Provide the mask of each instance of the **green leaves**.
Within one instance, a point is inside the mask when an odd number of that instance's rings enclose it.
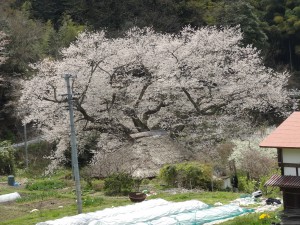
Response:
[[[54,180],[50,179],[46,180],[40,180],[32,183],[28,183],[25,188],[31,191],[35,190],[44,191],[49,191],[51,190],[64,188],[66,185],[63,181],[59,180]]]
[[[14,174],[14,166],[15,168],[14,161],[14,149],[8,141],[2,141],[4,142],[0,142],[0,173],[1,175],[5,175]]]
[[[212,177],[212,168],[210,165],[198,163],[199,162],[187,162],[185,163],[180,163],[171,165],[167,165],[163,167],[160,171],[160,173],[159,177],[163,180],[169,185],[174,187],[175,185],[189,189],[198,188],[209,189]]]
[[[131,192],[134,185],[134,180],[130,174],[122,172],[118,172],[120,173],[115,173],[105,178],[104,190],[106,195],[126,195],[130,192]]]

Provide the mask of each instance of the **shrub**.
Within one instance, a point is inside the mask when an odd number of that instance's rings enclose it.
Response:
[[[51,161],[49,157],[52,151],[53,145],[48,143],[44,141],[41,141],[41,142],[28,145],[28,168],[26,168],[26,176],[29,177],[37,177],[42,174],[44,174],[45,171],[47,167]],[[25,168],[25,156],[22,150],[23,149],[21,149],[16,152],[16,162],[18,162],[18,166],[17,164],[18,169],[23,168]]]
[[[15,170],[14,154],[14,150],[10,143],[7,141],[3,141],[1,142],[0,143],[0,173],[1,175],[5,175],[14,174]]]
[[[104,187],[104,181],[102,180],[93,180],[92,185],[92,189],[95,191],[103,191]]]
[[[238,187],[239,191],[251,194],[253,192],[257,190],[257,184],[258,182],[256,180],[252,179],[247,179],[247,177],[245,176],[239,176],[239,180]]]
[[[262,176],[258,179],[249,179],[247,176],[247,175],[240,174],[239,177],[239,183],[238,187],[239,191],[251,194],[251,193],[255,191],[260,190],[262,191],[270,197],[276,197],[280,196],[280,189],[276,187],[273,187],[269,190],[268,191],[264,185],[269,178],[274,174],[280,174],[280,171],[278,170],[273,170],[267,175]]]
[[[106,195],[126,195],[130,192],[131,192],[134,185],[134,180],[130,174],[122,172],[118,173],[115,173],[107,177],[104,181],[104,190]]]
[[[168,185],[175,187],[175,186],[179,187],[183,187],[189,189],[198,188],[209,189],[211,185],[212,173],[212,169],[211,165],[201,164],[197,162],[184,162],[186,163],[182,163],[171,165],[167,165],[163,167],[160,171],[160,178],[165,181]]]
[[[165,165],[160,171],[159,177],[167,183],[167,185],[171,186],[175,186],[176,184],[178,174],[176,173],[178,172],[176,166],[177,165]]]

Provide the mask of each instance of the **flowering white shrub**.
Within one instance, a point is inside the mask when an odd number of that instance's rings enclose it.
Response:
[[[276,128],[270,127],[266,129],[265,128],[264,132],[258,131],[244,140],[231,140],[234,145],[233,151],[228,160],[234,160],[236,167],[240,170],[248,173],[251,178],[258,178],[261,176],[266,175],[275,168],[277,160],[277,153],[276,149],[272,148],[260,148],[259,145],[262,140]]]
[[[178,135],[186,132],[185,137],[192,131],[197,135],[205,136],[206,141],[202,144],[210,144],[210,134],[220,137],[228,125],[227,121],[238,122],[238,118],[243,118],[252,111],[265,112],[273,108],[279,114],[287,99],[287,94],[284,88],[289,75],[285,73],[278,73],[264,66],[257,50],[250,46],[241,47],[242,34],[239,28],[223,28],[207,27],[196,30],[186,26],[178,35],[156,33],[150,28],[140,29],[136,28],[130,29],[124,37],[111,39],[107,38],[104,31],[92,33],[86,32],[79,35],[78,39],[67,48],[62,50],[62,60],[46,59],[36,65],[37,75],[25,82],[20,105],[28,105],[30,113],[23,121],[36,121],[37,127],[43,131],[48,138],[59,142],[57,150],[54,155],[55,163],[63,159],[63,152],[68,144],[68,114],[65,107],[67,101],[59,95],[66,93],[65,81],[61,76],[67,73],[78,76],[72,82],[72,90],[79,94],[74,100],[76,127],[78,133],[79,151],[89,135],[98,134],[98,145],[92,150],[111,151],[116,151],[126,142],[131,141],[130,134],[154,129],[164,129]],[[197,129],[204,123],[214,124],[215,130],[203,129],[204,133]]]

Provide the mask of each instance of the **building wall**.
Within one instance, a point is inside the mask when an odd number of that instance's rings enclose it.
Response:
[[[300,149],[290,149],[284,148],[286,149],[282,149],[282,162],[285,163],[289,163],[300,164]],[[289,176],[295,176],[297,175],[297,171],[298,169],[298,174],[300,174],[300,168],[285,166],[284,169],[284,175]]]
[[[282,188],[283,194],[284,209],[295,209],[299,210],[300,208],[300,189],[296,188]],[[294,224],[298,224],[300,223],[296,223]]]
[[[223,188],[222,186],[223,189],[232,188],[231,180],[230,177],[225,177],[227,178],[223,178]]]

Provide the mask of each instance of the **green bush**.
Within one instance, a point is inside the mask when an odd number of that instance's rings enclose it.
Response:
[[[92,183],[92,189],[95,191],[103,191],[104,189],[104,180],[93,180]]]
[[[121,172],[122,173],[115,173],[104,179],[104,190],[105,194],[110,196],[117,195],[126,195],[130,192],[132,191],[134,184],[134,180],[130,174],[125,173]]]
[[[254,179],[248,179],[246,175],[244,174],[239,174],[239,181],[238,188],[240,192],[251,193],[258,190],[264,191],[262,192],[270,197],[276,197],[280,196],[280,189],[277,187],[272,187],[270,190],[270,187],[268,191],[264,185],[270,177],[274,174],[280,174],[280,171],[278,170],[272,170],[269,175],[260,176],[260,178],[258,180]]]
[[[7,141],[3,141],[1,142],[0,143],[0,174],[3,175],[7,175],[14,174],[15,172],[15,163],[14,150],[10,143]]]
[[[208,189],[211,187],[212,171],[212,166],[205,164],[201,164],[197,162],[186,162],[182,163],[164,166],[160,171],[159,177],[170,186],[175,187],[181,187],[189,189],[198,188]]]
[[[29,191],[38,190],[43,191],[47,191],[55,189],[58,189],[66,187],[65,183],[63,181],[59,180],[40,180],[33,183],[29,183],[26,185],[26,189],[31,190]]]
[[[171,186],[175,186],[176,185],[178,173],[176,165],[165,165],[160,171],[159,176],[161,179],[167,183],[167,185]]]
[[[246,178],[248,177],[244,176],[239,176],[238,190],[242,192],[248,193],[250,194],[258,189],[257,187],[257,183],[259,183],[255,180],[252,179],[250,180]]]

